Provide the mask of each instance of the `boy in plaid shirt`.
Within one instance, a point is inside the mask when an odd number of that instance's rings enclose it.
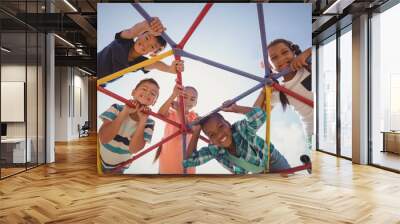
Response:
[[[264,172],[268,160],[267,155],[267,145],[265,141],[255,133],[262,126],[266,119],[266,114],[262,109],[239,106],[230,102],[225,102],[222,110],[226,112],[231,112],[245,114],[247,118],[236,122],[232,125],[227,121],[218,113],[211,114],[206,118],[201,121],[200,125],[194,125],[192,129],[193,133],[192,138],[189,144],[187,158],[183,162],[183,167],[189,167],[198,166],[207,162],[215,158],[219,163],[231,172],[235,174],[258,173]],[[271,171],[277,171],[290,168],[290,166],[285,158],[271,143]],[[209,137],[210,141],[209,145],[196,150],[198,140],[201,130]]]

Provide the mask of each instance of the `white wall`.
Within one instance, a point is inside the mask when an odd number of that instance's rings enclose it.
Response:
[[[55,70],[55,127],[55,141],[65,141],[68,139],[67,134],[67,117],[69,116],[68,111],[68,102],[69,98],[68,93],[68,67],[56,67]]]
[[[84,74],[75,68],[69,67],[56,67],[55,72],[55,84],[56,88],[55,95],[55,124],[56,126],[55,141],[69,141],[78,138],[78,124],[83,125],[88,119],[88,78],[83,76]]]
[[[24,66],[16,64],[12,65],[2,65],[1,68],[1,80],[4,81],[18,81],[25,82],[25,66]],[[23,122],[7,122],[7,137],[25,137],[25,123]],[[2,111],[5,108],[1,108]],[[28,66],[28,70],[30,69]]]
[[[26,83],[25,76],[26,74],[25,65],[11,64],[9,65],[2,65],[1,70],[1,81],[24,82]],[[7,137],[25,137],[25,122],[7,122]],[[36,86],[36,80],[29,79],[29,86],[27,89],[27,107],[29,107],[28,112],[36,111],[37,100],[36,97],[36,88],[32,88]],[[27,118],[28,122],[35,121],[36,124],[37,117],[36,113],[27,113]],[[28,75],[32,74],[36,74],[36,66],[27,66],[27,71]],[[28,128],[33,126],[33,124],[28,124]],[[29,129],[28,132],[28,137],[30,137],[29,134]],[[3,110],[6,108],[0,108]],[[36,131],[36,126],[34,128]]]
[[[72,120],[72,135],[74,136],[78,136],[78,131],[77,126],[78,124],[83,125],[85,121],[88,121],[88,77],[80,75],[85,75],[78,70],[75,70],[74,81],[74,97],[74,105],[75,103],[74,109],[75,113],[73,114],[75,115]],[[77,74],[78,71],[78,76]]]

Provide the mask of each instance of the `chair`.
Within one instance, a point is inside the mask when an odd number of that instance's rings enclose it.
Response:
[[[78,128],[79,138],[83,137],[87,137],[89,135],[89,131],[90,127],[89,121],[85,121],[84,125],[81,128],[79,124],[78,123]]]

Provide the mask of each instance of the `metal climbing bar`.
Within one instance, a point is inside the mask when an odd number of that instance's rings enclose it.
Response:
[[[262,50],[264,65],[265,74],[264,76],[265,78],[269,78],[271,74],[270,73],[270,68],[268,58],[267,44],[266,37],[264,18],[263,7],[262,3],[257,3],[257,10],[259,25],[261,40]],[[271,159],[270,160],[271,150],[270,138],[271,122],[271,101],[272,91],[271,87],[269,87],[265,86],[265,109],[267,117],[266,124],[266,130],[265,134],[266,138],[265,138],[267,146],[267,154],[268,162],[266,166],[265,172],[269,172]]]
[[[123,69],[116,72],[112,74],[106,76],[97,80],[97,85],[100,85],[112,80],[120,77],[126,74],[127,73],[135,71],[146,66],[150,65],[171,55],[173,55],[173,50],[169,50],[169,51],[151,58],[147,60],[142,62]]]
[[[180,49],[174,49],[175,53],[183,57],[192,58],[190,59],[196,60],[215,67],[234,73],[260,82],[265,82],[264,78],[257,76],[251,74],[240,70],[238,69],[233,68],[211,60],[192,54]]]
[[[124,167],[130,164],[137,159],[141,157],[151,151],[157,148],[166,142],[176,137],[181,134],[181,130],[178,130],[178,131],[173,134],[172,134],[166,138],[163,139],[155,145],[151,146],[145,150],[140,152],[130,159],[124,162],[118,164],[111,172],[113,173],[117,172],[123,168]]]
[[[104,88],[98,85],[97,90],[113,98],[130,106],[133,106],[128,99],[127,99]],[[151,111],[149,111],[149,115],[150,115],[164,121],[169,123],[177,127],[181,127],[181,124],[180,124],[161,115],[153,112]]]
[[[179,48],[183,48],[186,43],[208,11],[212,5],[213,4],[207,3],[194,22],[185,35],[182,40],[177,47]],[[186,134],[187,130],[186,129],[185,108],[183,96],[180,95],[178,98],[180,114],[181,114],[181,129],[183,132],[181,138],[182,136],[182,152],[183,158],[186,158]],[[179,85],[183,85],[182,80],[182,76],[181,72],[177,72],[177,78],[176,83]],[[181,56],[176,54],[174,54],[175,60],[181,60]],[[183,170],[186,175],[187,170],[184,166]],[[145,12],[144,9],[143,12]]]
[[[281,86],[277,83],[272,84],[272,86],[277,90],[285,93],[290,96],[291,96],[300,101],[311,107],[314,107],[314,103],[313,101],[298,94],[288,89]]]
[[[183,158],[186,158],[186,128],[185,109],[184,100],[182,95],[179,95],[178,100],[179,104],[178,102],[181,118],[180,116],[181,121],[181,125],[180,127],[183,132],[182,137],[181,135],[182,143],[182,152]],[[177,76],[176,83],[179,85],[183,85],[182,80],[182,76],[181,72],[177,72]],[[174,56],[175,60],[181,60],[181,56],[175,54]],[[186,174],[186,169],[184,166],[183,169],[184,174]]]
[[[200,139],[207,143],[210,143],[209,139],[201,135],[200,134],[199,139]],[[192,130],[191,132],[190,128],[188,124],[187,127],[188,132],[186,133],[191,134],[192,134]]]
[[[117,78],[129,72],[135,71],[139,69],[154,63],[168,56],[174,54],[175,60],[179,60],[183,57],[190,58],[204,63],[239,75],[259,82],[258,84],[231,100],[234,103],[249,95],[255,91],[267,85],[266,90],[266,100],[267,124],[266,141],[268,145],[268,161],[270,161],[270,125],[271,101],[272,87],[291,96],[312,107],[314,102],[292,91],[287,89],[272,81],[288,74],[292,72],[289,67],[277,74],[271,74],[269,67],[268,55],[264,19],[263,7],[261,3],[257,3],[257,8],[264,62],[265,66],[265,71],[264,78],[254,75],[187,52],[182,50],[185,45],[210,9],[213,3],[207,3],[203,8],[187,32],[178,45],[164,32],[161,35],[173,49],[157,56],[140,63],[121,70],[102,78],[97,81],[97,90],[132,107],[130,101],[112,92],[105,89],[99,85]],[[154,145],[139,153],[130,159],[119,164],[112,172],[118,171],[125,167],[137,159],[181,134],[182,136],[182,144],[183,156],[186,157],[186,134],[189,134],[191,126],[197,124],[203,119],[211,114],[218,112],[224,108],[221,106],[215,109],[199,120],[194,121],[187,125],[184,113],[185,110],[183,102],[183,97],[179,95],[179,109],[181,113],[181,123],[173,121],[151,111],[148,114],[173,125],[181,129]],[[132,3],[130,4],[150,23],[153,18],[141,7],[139,3]],[[304,165],[285,170],[278,171],[281,172],[293,172],[304,169],[311,169],[311,163],[305,163]],[[182,74],[178,71],[176,83],[182,85]],[[203,141],[210,143],[207,138],[200,136]],[[311,58],[306,62],[311,63]]]
[[[272,87],[267,86],[269,87],[265,87],[265,100],[266,98],[265,110],[267,118],[266,123],[266,136],[267,152],[268,164],[267,162],[266,170],[264,171],[268,172],[270,171],[271,155],[271,111],[272,107],[271,107]]]
[[[141,7],[139,3],[131,3],[131,4],[138,12],[140,14],[150,23],[152,19],[150,15]],[[161,35],[171,47],[172,48],[174,48],[178,45],[165,33],[167,32],[162,32]]]
[[[183,49],[185,45],[195,30],[207,13],[213,4],[214,3],[207,3],[203,8],[191,26],[184,37],[183,38],[178,45],[179,47]]]
[[[186,148],[187,143],[186,141],[186,137],[187,135],[184,131],[181,136],[182,142],[182,158],[186,158],[186,153],[187,155]],[[187,170],[185,166],[184,168],[182,164],[183,169],[183,173],[186,174],[187,174]]]
[[[312,163],[308,163],[294,167],[286,169],[274,171],[269,172],[271,173],[288,173],[286,174],[294,173],[300,171],[311,169],[312,169]]]
[[[261,38],[262,51],[264,63],[265,75],[266,78],[270,76],[269,62],[268,57],[267,44],[265,28],[264,20],[264,16],[262,3],[257,3],[257,8],[259,25]]]
[[[263,87],[264,87],[264,83],[260,83],[246,91],[238,96],[231,100],[232,102],[233,103],[234,103],[240,100],[254,92],[259,89]],[[207,115],[203,116],[203,118],[192,122],[188,125],[190,126],[196,125],[198,124],[205,118],[212,114],[219,112],[223,107],[224,106],[220,106],[209,113]]]

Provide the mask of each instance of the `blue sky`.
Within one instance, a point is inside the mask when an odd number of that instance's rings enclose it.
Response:
[[[214,4],[185,46],[185,50],[198,55],[262,77],[264,70],[259,66],[263,58],[256,3],[221,3]],[[197,88],[199,92],[199,101],[195,111],[202,115],[219,106],[223,101],[231,99],[257,84],[257,82],[201,63],[184,57],[185,71],[183,75],[184,85],[191,85]],[[263,4],[266,30],[267,42],[280,38],[285,38],[299,45],[302,50],[311,47],[311,4],[293,4]],[[272,118],[272,141],[280,151],[284,152],[292,164],[298,164],[298,157],[304,150],[304,139],[301,125],[297,114],[290,110],[284,113],[278,105],[273,111]],[[177,3],[141,3],[142,7],[152,16],[158,16],[166,28],[169,36],[176,42],[180,41],[201,10],[204,4],[187,3],[183,4]],[[144,20],[141,16],[129,3],[103,3],[98,5],[98,45],[98,52],[109,44],[114,38],[114,34]],[[149,77],[155,78],[161,86],[159,99],[153,108],[155,112],[169,96],[175,83],[175,75],[152,71],[145,75],[141,72],[128,74],[119,80],[108,85],[108,89],[128,98],[131,90],[139,80]],[[153,165],[145,157],[132,166],[132,172],[143,173],[151,173],[157,169],[157,164]],[[98,94],[98,112],[100,113],[116,101],[102,94]],[[212,163],[198,170],[210,173],[225,171],[218,164]],[[158,121],[152,143],[156,143],[162,137],[163,123]],[[251,106],[259,93],[257,92],[238,102],[239,105]],[[243,118],[243,115],[224,113],[223,115],[232,123]],[[163,60],[167,64],[172,63],[172,56]],[[260,136],[265,136],[265,126],[260,131]],[[291,138],[287,139],[287,132],[291,132]]]

